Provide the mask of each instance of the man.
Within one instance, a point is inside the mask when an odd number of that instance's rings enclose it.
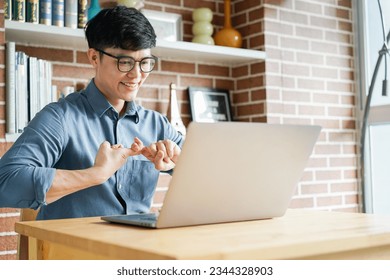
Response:
[[[0,161],[0,207],[7,207],[40,209],[37,219],[48,219],[122,214],[149,211],[155,186],[160,172],[172,170],[178,158],[183,139],[162,115],[154,111],[144,109],[135,102],[138,91],[156,64],[157,58],[151,55],[151,48],[155,47],[156,36],[152,26],[142,13],[135,9],[119,6],[112,9],[104,9],[88,22],[85,32],[89,48],[87,52],[89,60],[95,71],[95,76],[85,90],[71,94],[57,102],[48,105],[31,121],[22,134]]]

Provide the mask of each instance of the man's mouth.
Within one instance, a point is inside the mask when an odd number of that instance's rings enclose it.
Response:
[[[121,82],[122,84],[131,89],[135,89],[139,86],[137,85],[139,84],[135,83]]]

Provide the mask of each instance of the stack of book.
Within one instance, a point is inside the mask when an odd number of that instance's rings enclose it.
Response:
[[[5,19],[23,22],[29,22],[39,24],[52,25],[61,27],[80,28],[84,28],[87,21],[87,10],[88,0],[4,0],[5,2],[4,9]]]
[[[52,67],[51,62],[26,55],[24,52],[16,51],[14,42],[6,42],[6,111],[7,133],[18,133],[22,132],[24,128],[40,109],[49,103],[57,100],[56,88],[52,84]]]

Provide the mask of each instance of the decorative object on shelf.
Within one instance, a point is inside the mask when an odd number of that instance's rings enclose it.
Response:
[[[65,23],[65,5],[64,0],[52,0],[52,25],[60,27],[64,27]]]
[[[144,7],[144,0],[117,0],[117,4],[120,5],[122,5],[128,7],[133,7],[137,9],[140,9]]]
[[[195,8],[192,14],[192,18],[194,22],[194,23],[192,27],[192,32],[194,36],[191,42],[204,44],[215,45],[213,37],[212,39],[213,30],[213,26],[211,22],[213,17],[212,11],[208,8]]]
[[[13,20],[21,22],[25,22],[26,18],[26,2],[23,0],[16,0],[12,2],[13,8],[12,18]]]
[[[4,18],[8,20],[12,20],[12,4],[13,0],[4,0]]]
[[[90,0],[90,4],[88,10],[88,20],[92,19],[101,9],[99,2],[99,0]]]
[[[39,3],[39,23],[42,24],[51,26],[52,24],[52,1],[50,0],[40,0]]]
[[[34,23],[38,24],[39,22],[39,0],[27,0],[26,5],[26,22]]]
[[[181,118],[180,112],[177,99],[176,90],[176,86],[174,83],[170,83],[170,98],[168,112],[168,119],[172,125],[178,132],[184,136],[186,135],[186,128]]]
[[[232,27],[231,20],[231,1],[229,0],[224,0],[224,28],[217,32],[215,36],[214,37],[215,43],[216,45],[232,47],[240,48],[242,45],[242,37],[240,33],[235,29]]]
[[[65,26],[71,28],[76,29],[78,24],[78,0],[65,0]]]
[[[147,18],[152,25],[154,29],[158,39],[169,41],[183,41],[182,22],[182,18],[180,14],[171,13],[155,11],[142,9],[141,11]]]
[[[191,111],[192,120],[195,122],[209,122],[230,121],[232,120],[230,106],[229,91],[224,89],[220,89],[201,87],[191,87],[191,85],[188,89]]]
[[[88,0],[78,0],[78,20],[77,24],[78,28],[84,28],[87,22],[88,16],[87,17],[88,9],[87,11]]]

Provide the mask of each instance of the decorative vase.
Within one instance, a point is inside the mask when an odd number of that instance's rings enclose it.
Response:
[[[192,32],[194,36],[192,40],[192,42],[204,44],[214,45],[214,41],[211,35],[213,34],[213,26],[211,23],[213,16],[212,11],[208,8],[198,8],[193,11],[192,16],[194,23],[192,27]]]
[[[132,7],[138,9],[140,9],[144,7],[144,0],[117,0],[117,4],[120,5],[128,7]]]
[[[90,4],[88,10],[88,20],[92,19],[101,9],[99,2],[99,0],[90,0]]]
[[[215,34],[214,39],[216,45],[232,47],[239,48],[242,46],[242,37],[240,33],[235,29],[232,27],[231,22],[231,4],[230,0],[225,0],[224,3],[224,28]]]

